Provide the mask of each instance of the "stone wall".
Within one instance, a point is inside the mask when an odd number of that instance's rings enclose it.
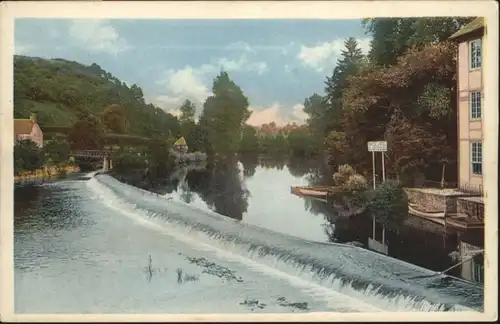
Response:
[[[445,196],[442,196],[432,193],[423,192],[423,191],[417,188],[404,188],[408,199],[408,203],[415,205],[415,208],[423,212],[444,212],[448,205]]]
[[[469,220],[484,222],[484,204],[480,202],[470,200],[466,199],[457,199],[456,203],[457,213],[460,216],[465,217]]]
[[[424,212],[432,213],[437,212],[445,212],[449,215],[453,215],[458,213],[458,206],[457,199],[461,197],[470,197],[471,195],[457,191],[453,189],[437,189],[415,188],[405,188],[409,204],[413,204],[415,209]]]

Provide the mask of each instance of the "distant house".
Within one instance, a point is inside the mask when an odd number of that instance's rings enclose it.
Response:
[[[32,113],[30,119],[14,119],[14,140],[17,141],[26,140],[30,140],[37,144],[38,147],[43,148],[43,133],[37,121],[36,113]]]
[[[188,151],[188,147],[186,142],[184,138],[185,137],[180,137],[173,145],[173,149],[178,152],[182,153],[186,153]]]

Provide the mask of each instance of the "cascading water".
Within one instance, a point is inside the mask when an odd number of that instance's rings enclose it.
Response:
[[[97,175],[88,182],[88,186],[107,204],[144,225],[205,249],[212,249],[227,257],[267,272],[289,278],[295,278],[295,282],[307,287],[311,294],[341,294],[347,299],[353,299],[365,304],[368,309],[394,311],[483,311],[483,288],[442,275],[436,275],[431,271],[379,254],[352,246],[330,243],[316,243],[278,233],[241,222],[185,204],[171,196],[170,199],[122,183],[107,175]]]

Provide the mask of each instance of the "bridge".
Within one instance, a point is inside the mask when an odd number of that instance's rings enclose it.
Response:
[[[110,150],[79,150],[75,151],[71,151],[69,156],[87,158],[103,159],[103,167],[104,171],[109,171],[107,170],[112,169],[112,158],[111,160],[112,151]]]

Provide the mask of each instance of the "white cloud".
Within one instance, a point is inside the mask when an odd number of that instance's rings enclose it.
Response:
[[[158,96],[152,100],[149,101],[163,110],[175,116],[179,116],[180,112],[179,107],[180,107],[182,103],[182,99],[178,97],[172,97],[165,95],[162,95]]]
[[[226,71],[237,71],[254,72],[258,74],[262,74],[266,72],[268,68],[266,62],[252,62],[248,60],[245,52],[237,59],[219,58],[214,64],[205,64],[195,68],[188,65],[182,69],[176,70],[169,70],[156,83],[166,87],[166,91],[162,94],[149,101],[166,111],[175,114],[177,110],[184,100],[188,99],[192,101],[197,105],[198,111],[201,111],[203,104],[208,96],[212,94],[211,90],[209,87],[213,76],[219,71],[221,67]]]
[[[304,64],[319,72],[325,71],[325,68],[333,67],[336,63],[341,54],[341,51],[345,48],[344,39],[338,39],[332,41],[323,43],[315,46],[307,46],[301,45],[297,58]],[[370,45],[371,38],[363,38],[361,39],[357,39],[358,43],[364,54],[368,52]]]
[[[369,52],[371,47],[371,43],[372,39],[370,38],[360,38],[362,39],[357,39],[358,45],[359,47],[365,55]]]
[[[102,20],[74,20],[70,26],[69,30],[69,34],[78,45],[90,51],[107,53],[115,55],[129,48],[129,46],[125,39],[120,36],[114,27],[110,25],[108,21]]]
[[[286,45],[261,45],[257,44],[251,45],[247,43],[242,41],[237,41],[239,42],[232,43],[227,46],[226,49],[231,50],[236,50],[254,54],[255,53],[264,51],[269,52],[278,52],[284,55],[288,55],[289,51],[295,44],[292,42]]]
[[[305,121],[308,117],[308,116],[304,111],[304,105],[302,104],[297,104],[293,106],[293,112],[292,114],[298,119],[296,120]]]
[[[207,82],[206,74],[215,71],[213,66],[208,65],[204,65],[199,68],[195,68],[188,66],[179,70],[171,70],[167,71],[162,79],[156,82],[158,84],[166,86],[167,94],[161,95],[152,100],[153,103],[168,112],[175,112],[185,99],[193,101],[199,109],[207,97],[211,95],[211,91],[206,84]]]
[[[287,107],[283,106],[279,102],[275,102],[269,107],[252,107],[248,108],[253,112],[247,122],[247,124],[255,126],[259,126],[265,123],[269,123],[274,121],[276,125],[281,126],[294,122],[298,124],[303,124],[305,120],[302,109],[303,109],[303,105],[299,104],[294,105],[292,115],[296,118],[291,118],[287,116],[284,112]]]
[[[222,58],[217,61],[217,65],[222,67],[226,71],[231,72],[229,71],[246,72],[254,72],[260,75],[268,71],[267,63],[262,61],[252,62],[248,60],[246,53],[243,53],[238,59],[234,60],[235,59]]]

